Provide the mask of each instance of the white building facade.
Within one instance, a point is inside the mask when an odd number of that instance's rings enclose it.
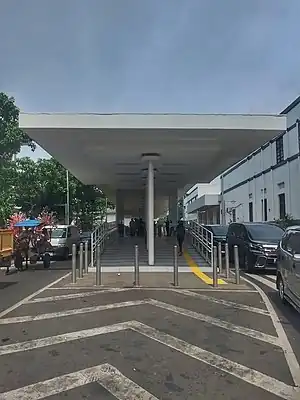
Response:
[[[238,221],[270,221],[281,218],[288,214],[295,219],[300,219],[300,105],[300,96],[281,113],[287,115],[287,129],[281,134],[262,146],[240,162],[222,174],[223,208],[225,218],[220,220],[227,223]]]
[[[219,177],[208,184],[201,184],[199,183],[193,186],[190,190],[186,192],[183,202],[184,208],[184,220],[196,220],[201,223],[215,223],[215,224],[219,223],[220,217],[219,205],[220,183],[220,179]]]

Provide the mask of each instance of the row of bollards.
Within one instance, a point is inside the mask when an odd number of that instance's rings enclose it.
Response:
[[[218,275],[225,273],[226,278],[228,279],[230,275],[229,254],[228,243],[225,244],[225,253],[224,257],[225,265],[225,271],[223,271],[223,255],[221,242],[218,245],[213,247],[213,286],[218,287]],[[88,273],[88,241],[84,244],[80,242],[79,251],[79,268],[78,277],[83,279],[84,273]],[[179,286],[178,252],[178,247],[174,244],[173,253],[173,280],[172,284],[176,287]],[[97,245],[96,250],[96,286],[102,286],[101,256],[101,249],[100,245]],[[140,286],[139,261],[139,249],[138,245],[134,245],[134,286]],[[76,244],[73,244],[72,249],[72,283],[75,284],[77,280],[77,248]],[[235,283],[240,285],[239,257],[238,246],[234,246]]]
[[[224,249],[224,260],[223,258],[222,243],[218,243],[218,246],[213,246],[213,286],[216,287],[218,286],[218,278],[219,274],[224,274],[227,280],[230,276],[229,253],[228,243],[225,244]],[[238,247],[239,246],[235,245],[233,251],[234,258],[235,280],[235,284],[240,284],[240,279],[239,256]],[[223,261],[225,261],[225,271],[223,271]]]
[[[83,278],[84,273],[88,273],[88,242],[84,242],[86,244],[80,243],[79,248],[79,267],[78,276],[79,278]],[[75,284],[77,280],[77,248],[76,244],[72,244],[72,270],[71,274],[72,278],[72,283]]]
[[[179,281],[178,260],[178,249],[177,245],[174,245],[173,260],[173,281],[172,283],[174,287],[179,286]],[[133,284],[136,286],[140,286],[139,262],[139,249],[138,245],[135,245],[134,250],[135,248],[134,257],[134,280]]]

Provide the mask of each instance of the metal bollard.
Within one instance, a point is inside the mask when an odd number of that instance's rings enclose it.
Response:
[[[229,252],[228,243],[226,243],[225,246],[225,265],[226,277],[228,280],[230,275],[229,262]]]
[[[217,248],[215,245],[213,248],[213,287],[218,287],[218,280],[217,263]]]
[[[220,241],[218,244],[218,260],[219,274],[222,274],[223,270],[222,272],[222,244]]]
[[[85,273],[88,273],[88,243],[86,240],[85,245],[85,265],[84,267]]]
[[[75,284],[76,282],[76,252],[77,254],[76,244],[73,244],[72,247],[72,283]]]
[[[140,285],[139,278],[139,249],[138,245],[135,245],[134,250],[135,250],[134,267],[134,284],[135,286],[139,286]]]
[[[79,254],[79,278],[83,278],[83,243],[80,243]]]
[[[239,257],[238,246],[236,245],[234,245],[234,256],[235,274],[235,282],[236,284],[240,284],[240,278],[239,261]]]
[[[102,281],[101,272],[101,251],[100,246],[98,243],[96,250],[96,285],[99,286],[103,283],[100,282]]]
[[[178,264],[178,249],[177,245],[174,245],[174,250],[173,259],[174,263],[173,268],[173,283],[175,287],[178,286],[179,286],[179,281]]]

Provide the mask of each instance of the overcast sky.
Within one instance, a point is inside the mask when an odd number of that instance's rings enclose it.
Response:
[[[1,0],[0,27],[0,90],[16,97],[17,104],[23,111],[96,112],[170,112],[195,113],[277,113],[298,96],[300,89],[300,53],[299,49],[300,27],[299,23],[300,0],[25,0]]]

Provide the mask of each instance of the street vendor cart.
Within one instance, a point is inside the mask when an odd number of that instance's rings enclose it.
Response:
[[[0,267],[6,267],[8,272],[12,262],[13,256],[14,235],[13,230],[9,229],[0,229]]]

